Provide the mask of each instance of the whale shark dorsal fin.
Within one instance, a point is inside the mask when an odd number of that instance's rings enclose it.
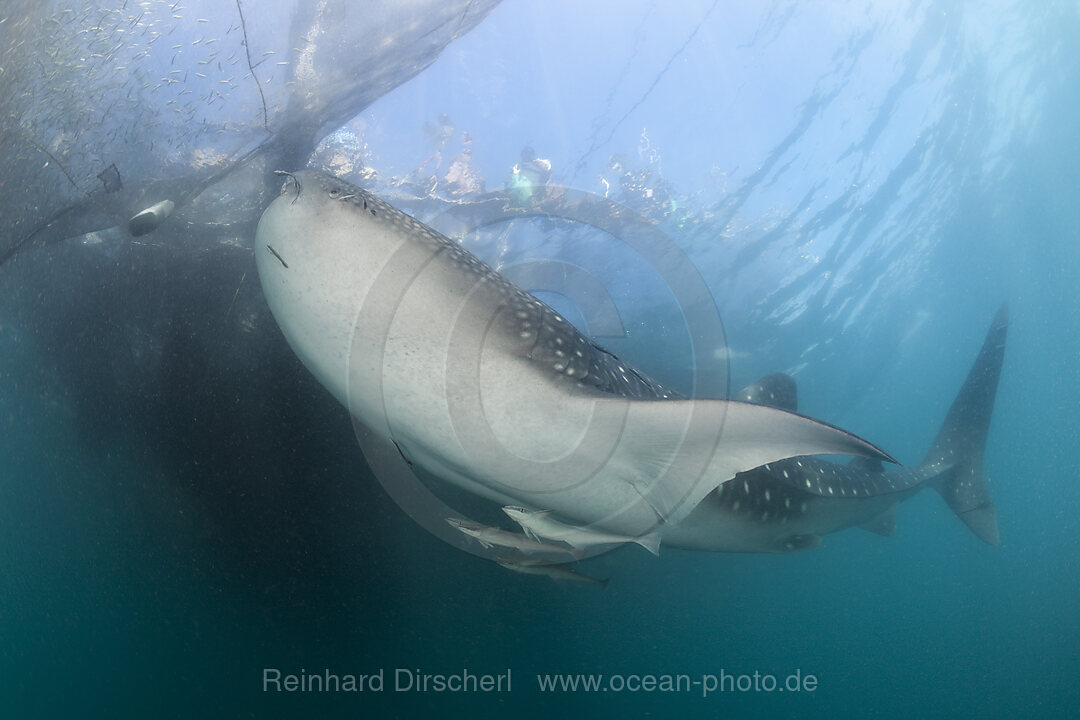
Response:
[[[880,459],[859,456],[855,456],[849,463],[849,467],[855,470],[870,473],[880,473],[884,472],[884,468]]]
[[[743,402],[773,407],[793,412],[797,411],[797,386],[795,381],[791,376],[784,373],[773,373],[762,378],[739,391],[733,399]]]
[[[633,539],[633,542],[643,547],[655,556],[659,556],[659,550],[662,537],[660,532],[651,532]]]

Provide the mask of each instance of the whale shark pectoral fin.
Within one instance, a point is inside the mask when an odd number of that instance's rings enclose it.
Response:
[[[633,542],[648,550],[652,554],[658,557],[660,553],[659,551],[662,537],[660,532],[653,532],[634,538]]]
[[[730,401],[697,399],[682,401],[635,401],[630,424],[642,436],[639,462],[659,467],[646,494],[649,505],[668,523],[679,523],[714,489],[739,473],[786,458],[804,455],[833,454],[858,455],[896,463],[888,454],[861,438],[831,425],[794,413],[766,406]]]

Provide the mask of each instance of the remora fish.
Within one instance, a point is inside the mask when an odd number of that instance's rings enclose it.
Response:
[[[772,463],[739,474],[709,494],[683,522],[664,531],[665,545],[702,550],[737,552],[790,552],[813,548],[820,543],[822,535],[855,526],[888,536],[895,531],[895,507],[927,486],[937,490],[949,506],[977,537],[990,545],[999,545],[996,513],[983,473],[983,456],[1005,349],[1008,319],[1007,306],[1001,306],[991,324],[982,347],[931,448],[919,467],[885,470],[879,462],[858,457],[846,466],[811,458],[795,458]],[[771,375],[735,396],[748,401],[795,407],[796,394],[794,381],[786,375]]]
[[[551,511],[530,511],[524,508],[512,506],[507,506],[502,509],[507,515],[521,526],[527,535],[539,541],[541,538],[563,542],[581,550],[599,545],[635,543],[641,546],[654,555],[658,555],[661,536],[659,532],[652,532],[638,537],[634,537],[598,531],[588,528],[564,524],[551,517]]]
[[[287,175],[279,197],[264,211],[257,230],[255,250],[264,295],[288,342],[306,367],[376,438],[395,443],[404,457],[438,477],[504,505],[545,507],[568,519],[607,532],[640,537],[662,524],[678,524],[718,485],[744,471],[789,457],[811,454],[850,454],[892,461],[885,453],[863,440],[829,425],[776,408],[724,400],[681,398],[590,341],[544,303],[517,287],[456,243],[354,185],[320,173],[305,171]]]
[[[524,574],[543,575],[557,581],[567,581],[597,584],[603,587],[607,587],[608,579],[598,579],[575,571],[565,564],[549,564],[533,561],[510,560],[502,558],[495,560],[499,565],[512,571]]]
[[[527,555],[559,555],[568,556],[576,560],[580,559],[582,552],[576,549],[543,543],[535,539],[516,533],[456,518],[446,518],[447,523],[464,534],[475,539],[485,548],[499,547],[516,550]]]

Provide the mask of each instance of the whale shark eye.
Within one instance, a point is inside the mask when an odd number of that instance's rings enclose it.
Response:
[[[344,191],[340,188],[335,187],[328,190],[329,198],[337,200],[344,201],[356,198],[357,194],[343,194]]]

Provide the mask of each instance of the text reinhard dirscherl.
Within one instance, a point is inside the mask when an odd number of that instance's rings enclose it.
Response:
[[[295,673],[284,673],[278,668],[263,668],[262,688],[264,692],[314,693],[327,692],[405,692],[464,693],[511,692],[511,669],[499,674],[478,674],[466,669],[452,673],[426,673],[418,669],[396,668],[390,671],[381,668],[369,674],[337,674],[326,668],[321,672],[308,672],[303,669]]]
[[[381,693],[386,691],[403,693],[512,693],[512,672],[510,668],[500,673],[476,673],[468,669],[447,673],[429,673],[412,668],[379,669],[367,674],[336,673],[330,670],[285,672],[277,668],[263,668],[262,686],[263,692],[308,693]],[[786,676],[755,671],[751,674],[734,674],[724,671],[699,675],[679,674],[554,674],[536,675],[536,689],[543,693],[580,693],[609,692],[615,693],[690,692],[706,697],[716,693],[812,693],[818,689],[818,677],[797,669]]]

